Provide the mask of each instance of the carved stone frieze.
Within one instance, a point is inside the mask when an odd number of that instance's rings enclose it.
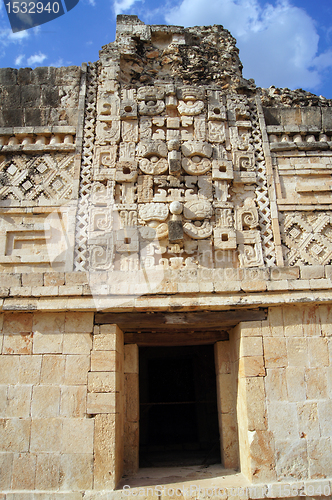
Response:
[[[231,265],[237,258],[241,267],[263,266],[258,209],[254,202],[248,203],[244,195],[233,197],[245,185],[251,193],[248,199],[252,200],[256,181],[256,161],[252,143],[249,105],[246,97],[188,85],[179,86],[161,83],[133,88],[127,87],[104,91],[105,78],[103,73],[103,84],[98,90],[93,175],[94,184],[91,188],[89,237],[91,241],[90,265],[103,269],[151,268],[162,265],[173,266],[216,266],[215,252],[232,252]],[[114,234],[113,240],[108,236],[111,230]],[[134,257],[135,265],[127,259]],[[105,218],[100,214],[105,210]],[[107,255],[110,261],[106,265]]]
[[[281,219],[283,239],[285,254],[284,256],[286,265],[303,265],[308,264],[315,265],[320,264],[322,265],[330,263],[332,259],[332,212],[295,212],[282,214]]]

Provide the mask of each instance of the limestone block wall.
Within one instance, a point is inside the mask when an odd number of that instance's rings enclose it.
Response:
[[[93,314],[89,313],[5,313],[1,315],[0,395],[0,491],[13,490],[48,490],[73,491],[93,488],[94,420],[87,415],[87,394],[88,374],[90,367],[90,353],[92,345]]]
[[[244,323],[237,325],[234,333],[239,340],[239,370],[237,412],[239,434],[241,471],[252,481],[281,481],[312,480],[330,478],[332,474],[331,461],[331,449],[332,373],[331,306],[323,305],[292,305],[269,309],[268,320],[254,324]]]
[[[10,68],[1,68],[0,73],[1,106],[0,117],[0,127],[19,127],[72,126],[76,126],[78,117],[78,108],[80,77],[80,68],[73,66],[64,68],[46,67],[39,67],[33,70],[29,68],[14,69]]]

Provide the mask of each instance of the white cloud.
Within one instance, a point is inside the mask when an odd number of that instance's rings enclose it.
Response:
[[[118,0],[120,1],[115,0],[113,5],[114,11],[116,15],[120,14],[129,9],[130,9],[135,2],[141,0]]]
[[[25,58],[25,55],[23,54],[18,55],[15,59],[15,66],[21,66],[22,62]]]
[[[48,66],[53,67],[61,67],[66,65],[68,64],[64,64],[64,62],[62,58],[61,57],[56,61],[48,64]]]
[[[43,63],[44,60],[48,57],[40,52],[37,54],[35,54],[31,56],[27,59],[27,64],[30,66],[37,65]]]
[[[274,5],[268,4],[262,5],[256,0],[216,0],[210,3],[203,0],[183,0],[181,4],[172,8],[164,14],[167,23],[187,26],[221,24],[237,38],[237,45],[240,50],[240,57],[244,67],[243,73],[246,78],[254,78],[259,86],[266,87],[273,85],[294,88],[300,86],[313,89],[321,83],[321,72],[325,69],[332,66],[332,51],[328,51],[324,54],[318,55],[318,47],[319,37],[315,26],[315,22],[303,9],[293,6],[286,0],[277,1]]]

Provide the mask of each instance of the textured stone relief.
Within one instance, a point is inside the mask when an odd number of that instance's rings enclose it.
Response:
[[[259,223],[259,210],[252,198],[256,184],[256,166],[248,99],[244,96],[227,96],[220,91],[188,86],[176,87],[170,84],[157,84],[136,89],[110,90],[106,92],[100,85],[97,100],[96,141],[93,159],[93,185],[90,199],[89,224],[90,265],[94,269],[124,270],[129,267],[188,266],[215,266],[214,255],[217,251],[219,260],[224,251],[234,253],[231,262],[217,265],[234,265],[234,257],[240,267],[264,266]],[[248,201],[245,194],[232,200],[232,186],[248,185],[252,193]]]
[[[332,257],[332,212],[297,212],[285,213],[281,215],[281,219],[284,249],[284,256],[286,265],[303,265],[308,264],[315,265],[320,264],[322,265],[331,263]]]
[[[19,155],[0,156],[0,204],[6,200],[25,202],[33,201],[39,203],[50,201],[68,200],[77,195],[73,192],[73,184],[75,176],[75,163],[73,154],[66,155],[62,153],[56,154],[46,154],[41,156]]]

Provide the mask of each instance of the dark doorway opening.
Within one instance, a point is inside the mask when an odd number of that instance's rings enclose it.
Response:
[[[209,465],[220,462],[220,448],[216,390],[216,381],[213,344],[200,346],[171,347],[141,347],[139,360],[140,364],[140,467],[176,466],[185,465]]]

